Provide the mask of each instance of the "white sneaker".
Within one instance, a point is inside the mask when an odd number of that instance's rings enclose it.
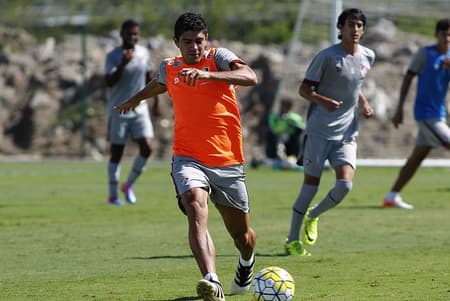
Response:
[[[403,201],[403,199],[399,196],[397,196],[394,200],[390,201],[384,199],[383,203],[383,207],[388,208],[397,207],[395,208],[408,209],[413,209],[414,207],[414,206]]]
[[[222,286],[220,282],[211,280],[212,281],[204,280],[206,279],[201,279],[197,284],[197,292],[199,296],[200,297],[205,301],[225,301],[225,298]]]

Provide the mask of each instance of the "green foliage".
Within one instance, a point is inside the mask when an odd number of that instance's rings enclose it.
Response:
[[[137,206],[112,207],[105,204],[107,188],[106,162],[62,161],[39,162],[0,162],[0,182],[2,194],[0,201],[0,265],[3,269],[0,275],[1,301],[32,300],[134,300],[145,301],[168,300],[196,300],[195,284],[201,277],[188,245],[186,219],[178,209],[170,175],[170,162],[152,162],[135,187],[139,198]],[[381,200],[397,174],[398,168],[360,167],[357,171],[353,190],[341,205],[322,216],[319,222],[319,239],[316,245],[307,249],[314,254],[310,257],[288,257],[283,254],[283,242],[288,231],[292,205],[301,184],[302,173],[291,171],[279,172],[268,169],[246,170],[252,210],[251,223],[258,235],[256,270],[271,264],[287,269],[296,281],[296,300],[410,300],[448,300],[450,283],[448,256],[450,252],[449,217],[450,210],[448,181],[450,170],[442,168],[422,168],[403,193],[404,198],[417,207],[411,211],[380,208]],[[218,273],[228,293],[237,260],[237,253],[214,206],[210,205],[210,231],[216,244]],[[324,196],[335,181],[333,173],[325,173],[316,200]],[[228,301],[249,301],[251,296],[227,296]],[[123,178],[130,167],[131,161],[125,161],[122,167]]]
[[[434,37],[435,33],[435,25],[439,18],[427,18],[423,17],[411,19],[410,16],[404,15],[398,16],[395,20],[396,24],[401,31],[420,34],[425,36]]]
[[[10,0],[1,2],[3,7],[0,13],[0,25],[24,28],[38,38],[42,39],[50,35],[60,40],[68,33],[75,33],[80,31],[79,24],[74,24],[72,17],[77,16],[88,16],[88,22],[87,27],[90,34],[103,36],[118,28],[125,18],[134,18],[141,22],[143,36],[153,36],[161,34],[169,39],[173,34],[173,24],[178,15],[186,11],[193,11],[202,13],[209,23],[211,39],[237,40],[249,43],[272,44],[284,45],[289,41],[298,11],[300,1],[294,0],[273,1],[269,0],[257,1],[227,0],[115,0],[106,2],[101,0],[71,0],[67,1],[49,0]],[[332,7],[331,3],[317,3],[312,0],[310,6],[301,35],[305,42],[314,43],[329,39],[329,18]],[[397,23],[402,30],[428,35],[437,17],[433,16],[407,15],[401,8],[396,16],[396,11],[389,11],[389,16],[385,16]],[[441,1],[427,0],[412,4],[404,3],[404,6],[415,5],[418,11],[423,7],[435,6],[437,12],[446,5]],[[383,16],[379,12],[367,10],[372,22]],[[373,8],[373,1],[367,0],[360,2],[361,9]],[[380,5],[389,5],[392,1],[384,0],[379,0]]]

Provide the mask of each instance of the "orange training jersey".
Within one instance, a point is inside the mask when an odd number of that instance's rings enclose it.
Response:
[[[197,80],[195,87],[189,86],[178,77],[178,72],[183,68],[195,68],[214,72],[218,70],[214,59],[215,49],[209,49],[198,64],[192,65],[185,64],[181,56],[171,58],[166,65],[166,83],[168,92],[173,102],[175,120],[173,149],[174,155],[191,157],[208,166],[219,167],[243,163],[242,131],[240,121],[240,115],[235,93],[235,86],[220,81],[210,80]]]

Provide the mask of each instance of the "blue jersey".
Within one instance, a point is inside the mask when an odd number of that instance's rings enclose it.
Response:
[[[446,104],[445,104],[450,78],[450,70],[446,69],[442,66],[442,61],[446,56],[450,56],[450,51],[446,54],[442,54],[439,50],[436,45],[432,45],[420,49],[413,59],[409,67],[409,70],[418,74],[417,90],[414,108],[414,115],[416,120],[421,120],[433,118],[437,118],[442,119],[446,118]]]

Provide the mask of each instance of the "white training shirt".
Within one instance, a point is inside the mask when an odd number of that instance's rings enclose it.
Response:
[[[341,140],[358,135],[358,101],[363,80],[373,64],[375,59],[375,53],[370,49],[360,45],[354,55],[348,54],[340,43],[320,51],[313,59],[308,68],[305,75],[305,79],[314,82],[319,82],[319,86],[316,89],[317,93],[333,99],[339,101],[343,102],[340,108],[333,112],[327,111],[323,106],[313,103],[311,103],[308,113],[306,127],[306,131],[307,135],[313,135],[321,137],[328,140]]]

